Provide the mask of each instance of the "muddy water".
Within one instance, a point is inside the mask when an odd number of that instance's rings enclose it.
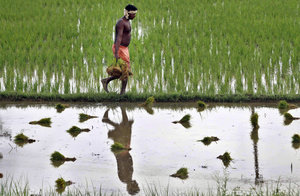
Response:
[[[72,104],[61,113],[57,112],[53,103],[47,104],[25,103],[1,103],[0,112],[0,152],[3,156],[0,160],[0,171],[3,175],[3,180],[8,176],[12,176],[16,179],[26,178],[33,192],[43,188],[55,187],[55,180],[60,177],[76,183],[68,188],[74,187],[92,190],[92,186],[100,188],[105,192],[120,192],[126,194],[142,194],[147,187],[153,185],[158,188],[183,191],[197,188],[205,193],[209,188],[216,187],[216,176],[223,176],[224,172],[228,173],[230,179],[229,186],[234,187],[238,186],[246,189],[259,183],[268,183],[280,179],[284,183],[300,183],[300,158],[299,149],[293,148],[291,141],[294,134],[300,134],[300,121],[295,120],[288,125],[284,125],[284,118],[274,104],[258,104],[218,105],[210,104],[206,110],[198,112],[194,103],[178,104],[155,104],[152,111],[146,110],[135,104],[124,103],[116,104]],[[57,168],[51,164],[50,155],[57,150],[67,157],[77,157],[76,162],[66,162]],[[14,143],[13,138],[20,132],[37,141],[20,147]],[[181,167],[188,168],[189,178],[185,180],[169,177]],[[114,153],[109,149],[114,142],[119,142],[133,150]],[[180,124],[173,124],[172,121],[178,120],[186,114],[191,114],[190,128],[186,128]],[[91,132],[83,132],[74,137],[65,131],[75,125],[81,128],[89,128]],[[252,112],[258,112],[260,128],[256,131],[251,128],[250,117]],[[215,158],[227,151],[233,159],[228,167],[224,166],[221,160]],[[28,124],[31,121],[36,120],[51,117],[51,127]],[[217,136],[220,140],[207,146],[197,141],[207,136]],[[83,113],[99,117],[79,123],[79,113]],[[300,108],[288,111],[294,116],[300,117]]]

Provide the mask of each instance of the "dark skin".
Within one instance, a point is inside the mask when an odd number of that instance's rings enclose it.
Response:
[[[118,53],[120,44],[121,45],[127,47],[129,46],[131,38],[131,26],[129,20],[133,20],[135,18],[136,14],[129,14],[129,16],[127,20],[124,15],[121,19],[119,19],[115,27],[116,31],[115,32],[115,42],[114,40],[115,46],[115,53],[114,55],[117,61],[119,58]]]
[[[128,47],[130,43],[131,37],[131,26],[129,20],[133,20],[135,18],[136,14],[130,14],[130,12],[127,20],[125,16],[124,16],[118,20],[118,21],[115,27],[116,31],[115,32],[115,42],[114,40],[115,48],[115,52],[114,56],[116,59],[117,62],[119,58],[120,58],[118,54],[119,49],[120,45],[123,46]],[[107,88],[108,83],[113,80],[117,79],[120,77],[112,76],[101,80],[103,87],[106,92],[109,92]],[[120,93],[121,95],[125,93],[126,86],[127,86],[128,79],[124,79],[126,80],[122,80],[121,92]]]

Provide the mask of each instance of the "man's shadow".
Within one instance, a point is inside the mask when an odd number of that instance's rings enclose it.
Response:
[[[131,138],[132,125],[134,121],[132,120],[128,120],[127,114],[125,109],[121,106],[122,118],[122,122],[120,123],[116,123],[109,119],[108,115],[109,109],[106,110],[103,117],[102,122],[106,123],[110,125],[114,128],[113,130],[109,130],[108,135],[108,137],[114,141],[114,143],[118,142],[128,149],[130,148]],[[114,154],[117,160],[118,174],[120,181],[127,184],[127,190],[129,194],[133,195],[139,192],[140,190],[138,184],[135,180],[132,179],[133,173],[133,163],[132,158],[128,150],[124,150],[122,151]]]

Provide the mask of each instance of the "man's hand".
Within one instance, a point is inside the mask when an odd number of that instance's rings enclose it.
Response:
[[[115,56],[116,60],[117,63],[119,58],[120,58],[118,54],[113,55]]]

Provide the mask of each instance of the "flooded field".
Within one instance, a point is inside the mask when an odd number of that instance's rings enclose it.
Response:
[[[21,179],[28,184],[32,193],[38,193],[41,188],[48,189],[55,189],[55,181],[61,177],[74,183],[66,188],[66,190],[75,188],[92,191],[94,186],[106,193],[117,192],[124,194],[134,194],[143,195],[146,189],[153,186],[158,189],[183,192],[195,189],[205,192],[216,187],[219,180],[225,177],[229,177],[228,186],[234,188],[246,189],[261,184],[275,183],[279,180],[283,184],[300,184],[300,162],[299,145],[292,144],[292,138],[294,134],[300,134],[300,120],[286,122],[282,112],[277,107],[277,103],[233,104],[209,104],[205,110],[201,111],[196,107],[196,103],[155,103],[153,107],[146,110],[137,103],[120,103],[114,104],[102,103],[92,104],[88,103],[74,104],[70,103],[68,108],[58,112],[55,107],[56,103],[0,103],[0,173],[4,175],[0,182],[8,178]],[[60,164],[55,164],[50,160],[51,154],[57,150],[66,157],[75,157],[75,161],[64,161]],[[188,178],[184,179],[169,177],[181,168],[188,168]],[[15,142],[15,136],[22,133],[36,142],[21,144]],[[44,126],[28,123],[50,117],[51,121],[50,126]],[[131,150],[113,152],[110,147],[116,142]],[[254,112],[258,114],[258,128],[253,128],[249,119]],[[230,153],[232,160],[228,164],[217,158],[226,152]],[[189,124],[171,123],[179,120],[188,113],[191,117]],[[293,117],[300,117],[300,108],[288,110]],[[219,140],[204,144],[201,139],[216,136]],[[80,118],[80,114],[87,114],[94,117],[87,120]],[[74,126],[85,130],[74,132],[69,131]]]

